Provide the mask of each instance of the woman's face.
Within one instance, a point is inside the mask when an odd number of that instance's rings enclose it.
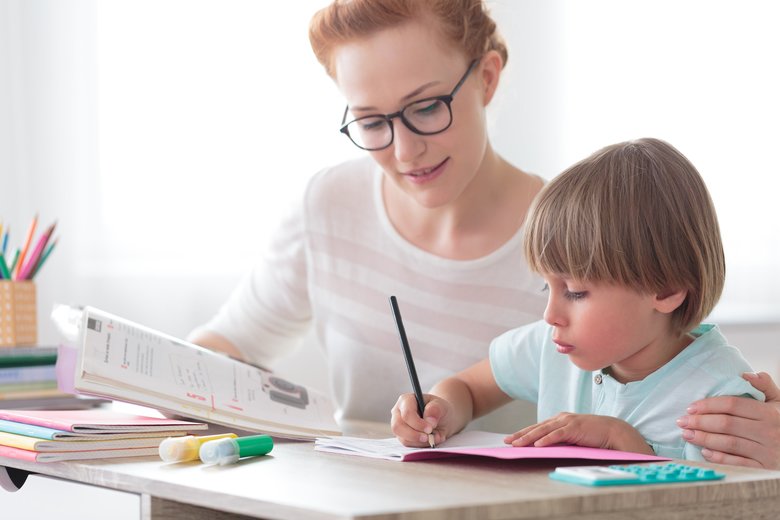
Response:
[[[385,30],[370,37],[340,46],[334,54],[336,81],[350,108],[346,122],[366,115],[395,113],[411,103],[424,98],[450,94],[469,66],[469,60],[465,54],[448,46],[437,32],[419,22],[411,22],[401,27]],[[483,63],[478,63],[455,95],[451,105],[453,117],[451,127],[436,135],[418,135],[405,126],[399,118],[393,118],[394,142],[385,149],[369,152],[397,186],[424,207],[437,208],[456,202],[478,173],[488,146],[485,117],[485,106],[490,96],[483,75]]]

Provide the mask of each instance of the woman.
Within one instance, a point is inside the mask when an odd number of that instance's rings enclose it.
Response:
[[[491,148],[484,113],[498,86],[508,53],[482,1],[338,0],[315,15],[309,28],[313,50],[348,102],[340,130],[368,156],[323,170],[310,181],[301,204],[279,229],[262,264],[245,279],[214,319],[190,336],[193,341],[264,365],[291,350],[311,326],[327,358],[329,378],[338,418],[384,421],[396,397],[410,386],[388,300],[390,294],[398,297],[423,388],[484,358],[491,338],[508,329],[540,318],[545,305],[542,282],[528,270],[522,252],[522,226],[528,207],[544,181],[508,163]]]

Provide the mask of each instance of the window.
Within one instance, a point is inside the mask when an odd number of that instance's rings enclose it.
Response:
[[[493,133],[498,149],[517,164],[549,178],[606,144],[651,135],[671,142],[694,163],[707,183],[718,212],[727,263],[727,281],[723,296],[712,317],[717,321],[777,322],[780,318],[779,292],[780,236],[776,229],[780,169],[775,156],[780,138],[780,75],[776,64],[780,38],[775,22],[780,18],[780,4],[756,0],[740,2],[717,0],[645,0],[628,2],[619,0],[560,1],[548,2],[494,2],[494,11],[509,42],[509,57]]]
[[[310,16],[327,1],[292,2],[147,0],[134,2],[107,0],[96,2],[97,39],[99,183],[103,233],[94,268],[122,272],[181,275],[219,272],[239,273],[248,269],[289,204],[301,195],[306,180],[320,169],[360,153],[338,132],[344,101],[311,52],[307,33]]]

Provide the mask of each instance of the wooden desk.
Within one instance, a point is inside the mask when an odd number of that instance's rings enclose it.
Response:
[[[392,462],[313,451],[312,443],[278,442],[270,456],[243,460],[233,466],[208,466],[197,463],[166,464],[155,458],[40,464],[0,458],[0,465],[128,492],[141,496],[142,519],[182,518],[196,519],[248,517],[282,519],[440,519],[509,518],[647,519],[693,519],[776,518],[780,509],[780,472],[717,465],[727,476],[724,482],[592,488],[551,481],[547,476],[555,464],[463,458],[411,463]],[[2,509],[4,491],[0,489],[0,505]]]

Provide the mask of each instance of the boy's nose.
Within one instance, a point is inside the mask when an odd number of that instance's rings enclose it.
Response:
[[[563,315],[558,307],[552,301],[548,300],[548,303],[544,312],[543,318],[547,323],[551,325],[560,327],[565,325],[565,321]]]

